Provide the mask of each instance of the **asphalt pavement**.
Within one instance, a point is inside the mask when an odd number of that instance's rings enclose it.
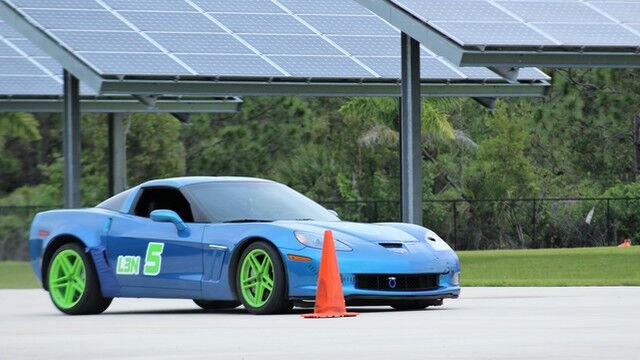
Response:
[[[95,316],[69,316],[59,313],[50,302],[47,293],[41,290],[0,290],[0,359],[261,359],[521,359],[640,359],[640,287],[586,287],[582,288],[463,288],[461,299],[445,301],[444,306],[421,311],[396,312],[390,308],[352,308],[362,313],[355,318],[321,319],[304,319],[300,317],[301,310],[289,315],[259,316],[247,314],[241,309],[217,313],[201,311],[189,300],[135,299],[116,299],[106,313]]]

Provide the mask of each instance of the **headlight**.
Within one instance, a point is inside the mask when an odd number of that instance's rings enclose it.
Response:
[[[454,285],[460,285],[460,272],[455,272],[452,276],[451,284]]]
[[[438,251],[447,250],[452,250],[447,243],[434,232],[429,230],[425,235],[425,241],[426,241],[431,245],[433,249]]]
[[[308,247],[322,249],[323,241],[323,235],[307,232],[294,232],[296,238],[299,242]],[[352,251],[352,248],[346,244],[334,238],[335,247],[337,251]]]

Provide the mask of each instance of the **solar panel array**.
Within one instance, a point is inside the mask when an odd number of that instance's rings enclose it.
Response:
[[[490,47],[575,47],[640,48],[640,0],[608,0],[604,1],[584,0],[383,0],[390,2],[462,46],[483,48]]]
[[[400,77],[400,35],[399,31],[352,0],[237,0],[229,1],[207,0],[1,0],[16,8],[32,22],[101,75],[174,76],[264,77],[269,78],[386,78],[395,79]],[[422,77],[435,80],[502,79],[487,68],[459,68],[422,47]],[[521,71],[521,80],[544,80],[548,77],[536,69],[530,68]]]

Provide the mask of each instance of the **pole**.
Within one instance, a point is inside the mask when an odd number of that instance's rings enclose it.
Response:
[[[605,236],[606,240],[609,244],[613,244],[614,243],[611,238],[611,216],[610,205],[610,201],[611,200],[607,199],[606,222],[606,234]]]
[[[452,205],[453,211],[453,239],[454,249],[457,249],[457,202],[458,201],[454,200]]]
[[[533,247],[537,246],[536,239],[537,241],[537,200],[533,198],[532,211],[532,242],[531,246]]]
[[[109,194],[112,196],[125,190],[126,188],[126,136],[123,121],[123,114],[108,113],[109,151]]]
[[[80,180],[81,176],[80,153],[80,113],[79,90],[79,81],[72,74],[65,70],[63,74],[64,82],[63,86],[64,100],[63,148],[64,164],[64,208],[78,208],[81,204]]]
[[[421,120],[420,67],[420,51],[419,42],[402,32],[401,39],[401,65],[402,79],[400,140],[401,144],[401,214],[403,222],[422,225],[422,179],[421,140]]]

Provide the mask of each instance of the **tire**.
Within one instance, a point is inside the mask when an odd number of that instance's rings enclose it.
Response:
[[[193,299],[194,303],[200,307],[205,310],[226,310],[233,309],[239,306],[241,302],[233,301],[217,301],[203,300]]]
[[[293,304],[288,300],[286,276],[283,264],[278,251],[270,244],[262,241],[258,241],[249,245],[243,252],[236,267],[236,289],[238,297],[247,311],[251,313],[260,315],[267,314],[283,313],[291,310]],[[241,287],[244,281],[245,288]]]
[[[81,315],[98,314],[104,312],[110,304],[113,299],[103,297],[100,288],[99,282],[92,259],[79,244],[71,243],[62,246],[56,250],[52,257],[47,270],[47,285],[50,297],[53,303],[61,312],[71,315]]]
[[[395,309],[401,311],[422,310],[430,306],[439,306],[443,303],[442,299],[438,299],[434,300],[410,300],[403,302],[390,305]]]

